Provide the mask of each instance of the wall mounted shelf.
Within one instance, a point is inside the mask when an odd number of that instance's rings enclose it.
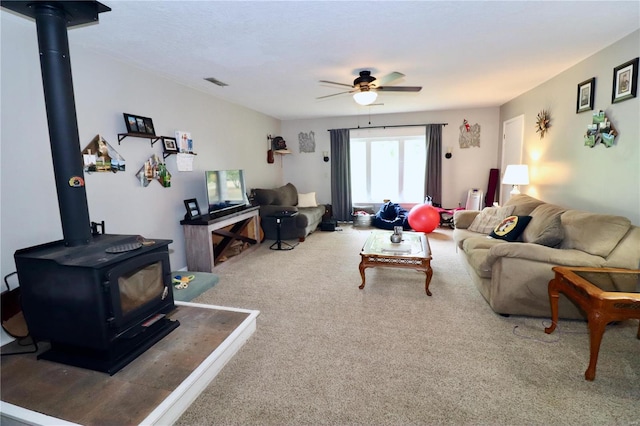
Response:
[[[194,155],[194,156],[198,154],[197,153],[191,152],[184,153],[176,152],[163,152],[163,159],[165,159],[169,157],[171,155],[177,154],[181,154]]]
[[[163,137],[161,136],[148,135],[136,133],[119,133],[118,136],[118,144],[120,145],[121,141],[125,139],[126,137],[130,137],[145,138],[150,140],[152,148],[157,141],[158,141]]]

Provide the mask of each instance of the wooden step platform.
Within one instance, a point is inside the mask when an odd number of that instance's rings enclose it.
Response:
[[[176,301],[177,309],[168,316],[181,322],[179,327],[113,376],[94,371],[37,359],[35,354],[3,356],[0,365],[0,424],[32,424],[37,425],[68,424],[96,425],[101,424],[170,424],[175,422],[254,332],[259,311],[246,310]],[[13,342],[2,347],[2,352],[14,352],[18,347]],[[44,344],[40,352],[48,349]]]

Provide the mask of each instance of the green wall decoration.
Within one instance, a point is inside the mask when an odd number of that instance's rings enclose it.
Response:
[[[604,112],[601,110],[593,113],[592,123],[587,126],[587,131],[584,137],[584,145],[593,148],[596,144],[600,142],[608,148],[612,146],[617,135],[617,131],[612,126],[610,122],[607,118]]]
[[[139,170],[136,175],[138,180],[142,186],[147,187],[151,181],[156,180],[164,187],[171,187],[171,174],[167,169],[165,163],[160,162],[158,156],[154,154],[149,158]]]

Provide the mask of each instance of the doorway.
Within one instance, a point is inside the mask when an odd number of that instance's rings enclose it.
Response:
[[[522,164],[522,158],[524,131],[524,115],[520,115],[504,122],[503,123],[503,136],[500,181],[501,182],[508,164]],[[511,188],[509,185],[504,185],[500,184],[500,206],[509,201]]]

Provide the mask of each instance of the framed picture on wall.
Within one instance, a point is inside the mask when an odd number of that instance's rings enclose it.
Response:
[[[620,102],[631,98],[635,98],[637,94],[638,75],[638,71],[639,57],[618,66],[614,68],[613,77],[612,103]]]
[[[593,110],[594,105],[595,85],[595,77],[578,84],[577,95],[577,104],[576,113],[585,112],[583,111]]]

